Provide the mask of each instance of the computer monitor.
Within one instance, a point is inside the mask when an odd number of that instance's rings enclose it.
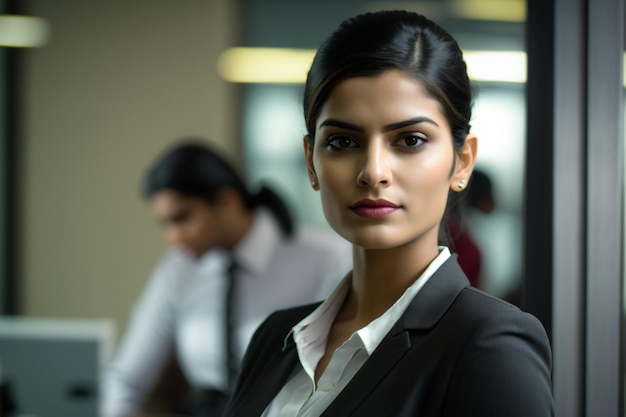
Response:
[[[77,319],[0,316],[0,382],[3,387],[3,395],[14,402],[17,416],[42,417],[98,417],[99,381],[102,369],[111,357],[115,341],[115,325],[111,319]]]

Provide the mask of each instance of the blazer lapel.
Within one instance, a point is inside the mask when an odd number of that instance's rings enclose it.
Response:
[[[299,363],[296,346],[290,335],[288,341],[284,347],[277,347],[269,357],[263,361],[263,366],[261,370],[261,374],[251,378],[249,384],[236,387],[236,391],[240,391],[242,395],[234,394],[236,399],[228,408],[233,410],[227,415],[260,416],[268,405],[283,387],[295,368]],[[260,377],[262,379],[260,383],[258,381]]]
[[[321,417],[325,417],[348,416],[372,392],[384,376],[400,359],[410,349],[410,342],[406,332],[391,337],[388,335],[350,382],[339,395],[321,415]]]
[[[392,330],[392,333],[407,330],[415,329],[420,330],[432,328],[444,314],[452,304],[463,288],[469,286],[469,281],[457,261],[457,254],[452,254],[450,258],[440,267],[416,296],[407,309],[399,321]]]
[[[330,406],[323,412],[322,417],[349,416],[372,392],[392,367],[396,365],[408,351],[418,345],[420,340],[428,335],[428,332],[419,332],[423,335],[418,338],[413,330],[429,330],[434,326],[449,308],[463,288],[470,284],[456,260],[456,255],[452,255],[429,280],[412,301],[402,316],[389,332],[352,380]]]
[[[254,416],[260,416],[268,405],[283,387],[292,373],[298,362],[297,351],[294,346],[292,346],[284,351],[279,352],[270,360],[269,367],[273,372],[263,374],[265,378],[262,384],[256,385],[253,390],[248,391],[253,395],[246,396],[243,403],[238,404],[237,408],[241,407],[241,412],[234,413],[237,415]]]

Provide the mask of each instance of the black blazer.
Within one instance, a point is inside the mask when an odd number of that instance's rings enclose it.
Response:
[[[330,406],[322,413],[322,417],[392,417],[460,417],[464,416],[487,417],[534,417],[553,416],[553,403],[551,391],[551,352],[544,328],[536,318],[501,300],[470,287],[467,279],[453,256],[443,264],[416,296],[407,309],[363,366]],[[285,344],[285,337],[293,326],[314,310],[318,304],[280,311],[273,314],[259,327],[248,348],[242,364],[242,372],[226,412],[225,417],[259,417],[299,364],[295,343],[291,339]]]

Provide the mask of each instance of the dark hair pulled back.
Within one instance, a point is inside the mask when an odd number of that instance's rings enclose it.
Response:
[[[163,153],[149,168],[143,179],[141,191],[144,198],[149,198],[159,191],[172,190],[188,197],[201,198],[212,204],[218,192],[225,188],[231,188],[238,192],[247,208],[252,209],[263,206],[269,209],[277,220],[284,234],[288,236],[292,234],[293,228],[293,223],[291,215],[283,200],[271,189],[264,184],[257,193],[251,193],[241,177],[229,163],[218,152],[210,148],[202,139],[186,138],[180,140],[177,144]]]
[[[451,128],[455,150],[462,147],[469,129],[472,107],[472,90],[462,52],[454,38],[446,31],[428,18],[416,13],[405,11],[380,11],[356,16],[345,21],[322,44],[318,50],[308,74],[304,92],[303,107],[308,137],[312,143],[315,139],[315,124],[322,107],[333,87],[342,81],[353,77],[378,75],[386,70],[399,69],[410,74],[423,84],[430,95],[439,102]]]

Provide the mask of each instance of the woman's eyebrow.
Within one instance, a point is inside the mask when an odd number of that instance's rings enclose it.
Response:
[[[413,125],[423,123],[429,123],[434,125],[438,127],[439,125],[433,120],[429,118],[424,116],[420,116],[403,121],[386,125],[382,129],[386,132],[404,128]],[[335,119],[329,118],[320,123],[319,128],[330,126],[358,132],[364,132],[363,128],[353,124],[345,122]]]
[[[339,120],[330,118],[325,120],[321,123],[320,124],[318,128],[321,128],[325,126],[329,126],[336,127],[344,129],[349,130],[360,132],[364,132],[364,129],[358,126],[345,122],[343,122]]]
[[[387,132],[395,130],[400,129],[413,125],[423,123],[427,123],[432,124],[438,127],[439,125],[433,120],[425,116],[422,116],[395,123],[384,126],[383,131]]]

